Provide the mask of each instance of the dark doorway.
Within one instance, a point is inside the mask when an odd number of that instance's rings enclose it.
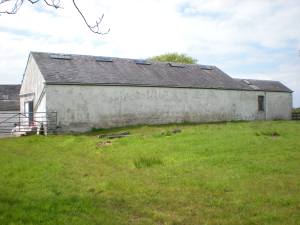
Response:
[[[263,111],[261,112],[265,111],[265,97],[263,96],[258,96],[258,111]]]
[[[33,101],[28,101],[30,102],[26,102],[25,105],[25,111],[26,115],[28,118],[28,122],[29,126],[32,126],[34,121],[33,105]]]

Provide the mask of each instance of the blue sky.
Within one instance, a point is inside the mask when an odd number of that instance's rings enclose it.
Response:
[[[0,83],[20,83],[25,68],[28,55],[30,51],[44,51],[140,58],[144,58],[168,52],[178,52],[190,55],[197,59],[199,64],[209,64],[217,66],[232,77],[279,80],[294,91],[294,106],[300,107],[300,0],[128,0],[124,1],[116,0],[77,0],[79,5],[91,23],[104,13],[103,30],[111,28],[111,32],[104,36],[95,35],[89,31],[75,10],[70,1],[62,0],[63,9],[57,9],[45,8],[42,3],[37,5],[25,4],[17,15],[0,15]]]

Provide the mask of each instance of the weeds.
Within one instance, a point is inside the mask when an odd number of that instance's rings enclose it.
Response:
[[[162,165],[163,163],[161,159],[153,157],[140,157],[139,159],[135,160],[134,159],[134,164],[137,169],[146,168],[147,168],[157,165]]]
[[[279,132],[275,131],[265,131],[258,133],[257,131],[256,136],[261,136],[262,135],[272,137],[279,137],[280,136]]]

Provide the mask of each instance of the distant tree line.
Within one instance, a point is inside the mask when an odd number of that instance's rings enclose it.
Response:
[[[151,57],[150,60],[155,61],[166,62],[170,62],[186,64],[195,64],[197,63],[197,59],[192,58],[192,57],[185,54],[175,53],[168,53],[160,55]]]

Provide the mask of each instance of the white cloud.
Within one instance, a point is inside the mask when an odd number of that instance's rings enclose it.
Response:
[[[111,27],[111,32],[107,35],[99,36],[90,32],[70,1],[64,0],[62,9],[57,10],[43,7],[42,3],[38,6],[28,4],[24,5],[17,15],[10,16],[6,15],[0,16],[0,83],[13,83],[20,82],[29,51],[44,51],[116,56],[123,57],[142,58],[167,52],[183,52],[189,54],[198,59],[200,63],[215,64],[232,75],[246,76],[250,74],[252,78],[259,78],[266,75],[269,79],[279,79],[296,91],[295,105],[300,106],[299,91],[294,84],[299,84],[300,62],[297,51],[300,47],[300,2],[296,0],[184,0],[129,0],[125,1],[113,0],[77,0],[79,6],[87,17],[89,23],[94,23],[98,17],[105,13],[102,25],[104,31]],[[256,73],[261,67],[263,71],[260,74]],[[290,54],[294,48],[295,55]],[[275,66],[270,68],[270,64]]]

